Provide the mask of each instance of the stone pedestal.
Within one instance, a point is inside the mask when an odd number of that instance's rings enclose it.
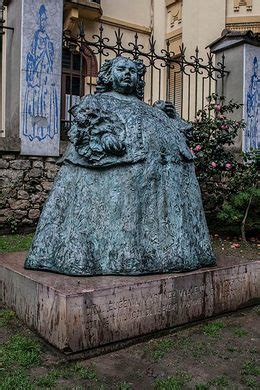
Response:
[[[260,291],[259,280],[259,262],[240,263],[231,258],[219,259],[217,267],[185,273],[176,274],[153,275],[134,277],[108,276],[100,277],[71,277],[51,273],[35,271],[27,271],[23,269],[25,253],[14,253],[1,256],[0,269],[0,279],[2,283],[2,299],[5,304],[16,311],[17,315],[31,328],[35,330],[44,338],[63,352],[70,353],[87,350],[154,332],[193,321],[202,319],[230,311],[256,303]]]

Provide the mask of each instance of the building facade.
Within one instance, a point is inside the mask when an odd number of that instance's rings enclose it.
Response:
[[[1,70],[0,85],[1,89],[0,108],[1,136],[15,139],[25,136],[30,141],[22,147],[24,154],[33,154],[29,145],[33,144],[34,153],[41,155],[44,149],[45,142],[50,155],[59,155],[59,144],[48,143],[47,138],[54,139],[60,130],[60,122],[67,122],[69,106],[78,100],[79,95],[89,92],[88,82],[95,84],[99,58],[86,52],[87,62],[84,72],[84,90],[79,91],[79,56],[75,55],[71,69],[69,53],[62,49],[62,31],[69,31],[72,35],[77,34],[79,23],[84,23],[85,36],[90,37],[97,33],[101,22],[104,28],[104,33],[111,41],[115,40],[115,29],[120,28],[126,44],[134,41],[134,35],[138,32],[139,44],[147,48],[150,36],[155,38],[157,52],[166,47],[166,42],[169,42],[169,49],[178,57],[181,45],[184,44],[186,58],[193,56],[197,46],[200,50],[199,55],[203,60],[207,61],[208,46],[219,37],[224,29],[240,31],[250,30],[260,34],[260,2],[256,0],[197,0],[131,0],[94,0],[60,0],[55,2],[46,0],[5,0],[2,20],[9,29],[2,29],[1,40]],[[51,49],[41,53],[49,58],[49,62],[34,62],[34,54],[39,51],[38,38],[49,40],[46,44]],[[180,90],[181,78],[176,69],[172,73],[170,89],[175,96]],[[43,105],[52,106],[52,111],[46,109],[44,112],[30,105],[31,94],[38,102],[38,106]],[[48,87],[43,94],[49,98],[43,100],[39,85],[44,82]],[[43,67],[46,68],[47,81],[38,77]],[[34,130],[26,130],[31,121]],[[176,96],[174,103],[178,106],[180,99]],[[31,138],[36,138],[41,142],[40,146]],[[155,79],[154,90],[158,89],[158,83]],[[147,90],[151,81],[147,77]],[[48,123],[42,118],[51,117]],[[162,91],[162,98],[166,96],[166,91]],[[68,98],[69,93],[73,95],[72,100]],[[73,74],[72,83],[68,78]],[[33,72],[34,67],[37,71]]]
[[[210,1],[204,0],[166,0],[167,16],[166,38],[170,40],[173,49],[177,54],[180,43],[184,43],[188,51],[192,53],[197,44],[200,48],[204,48],[219,37],[224,29],[239,31],[245,31],[250,30],[255,33],[260,33],[260,2],[257,0],[214,0]]]
[[[185,47],[186,60],[193,56],[196,64],[195,52],[200,62],[207,62],[210,51],[209,45],[221,36],[222,31],[226,29],[241,31],[251,30],[255,33],[260,33],[260,0],[252,0],[122,0],[4,0],[0,6],[0,49],[1,53],[0,70],[0,167],[2,171],[1,183],[2,191],[1,199],[0,222],[3,226],[14,229],[18,226],[33,226],[38,219],[43,202],[46,198],[58,169],[56,162],[66,147],[67,125],[72,120],[68,109],[79,100],[80,96],[94,91],[98,69],[103,61],[111,56],[116,55],[116,51],[95,51],[95,47],[85,46],[80,52],[78,46],[73,50],[64,44],[64,37],[69,36],[69,43],[72,47],[80,30],[85,34],[85,39],[98,42],[101,34],[109,40],[111,45],[115,45],[120,39],[125,47],[132,48],[138,33],[138,44],[143,52],[148,52],[153,46],[156,53],[168,48],[172,57],[177,59],[184,55],[181,48]],[[150,103],[158,99],[171,99],[182,116],[188,119],[194,118],[197,106],[191,107],[190,101],[197,100],[203,103],[205,93],[201,85],[196,83],[196,78],[184,77],[177,62],[169,69],[147,67],[145,100]],[[199,79],[213,92],[215,86],[210,86],[210,79],[207,72]]]

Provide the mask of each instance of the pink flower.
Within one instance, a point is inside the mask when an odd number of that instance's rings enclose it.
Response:
[[[229,130],[229,125],[225,124],[223,124],[222,126],[221,124],[221,129],[227,130],[228,128]]]
[[[215,107],[215,111],[219,112],[221,109],[221,105],[220,104],[216,104]]]
[[[200,151],[201,149],[201,145],[196,145],[195,149],[196,151]]]
[[[212,168],[216,168],[217,164],[215,162],[211,162],[211,164]]]
[[[230,163],[226,163],[225,165],[226,169],[231,169],[232,168],[232,164]]]

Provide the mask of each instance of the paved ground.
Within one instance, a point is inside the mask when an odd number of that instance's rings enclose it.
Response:
[[[167,336],[155,338],[150,340],[106,355],[74,362],[69,362],[41,339],[23,325],[16,317],[14,313],[3,306],[0,311],[0,336],[2,345],[0,351],[0,390],[24,389],[71,389],[126,390],[130,389],[143,390],[149,389],[164,390],[193,389],[197,390],[216,389],[260,389],[260,373],[259,360],[260,344],[259,340],[260,332],[260,307],[254,307],[224,316],[183,329],[169,332]]]

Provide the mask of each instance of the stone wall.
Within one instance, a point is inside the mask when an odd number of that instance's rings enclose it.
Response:
[[[0,156],[0,187],[1,191],[0,204],[0,233],[29,230],[33,230],[36,225],[43,205],[52,186],[54,178],[59,168],[56,164],[57,158],[45,157],[34,157],[22,156],[17,153],[2,153]]]

